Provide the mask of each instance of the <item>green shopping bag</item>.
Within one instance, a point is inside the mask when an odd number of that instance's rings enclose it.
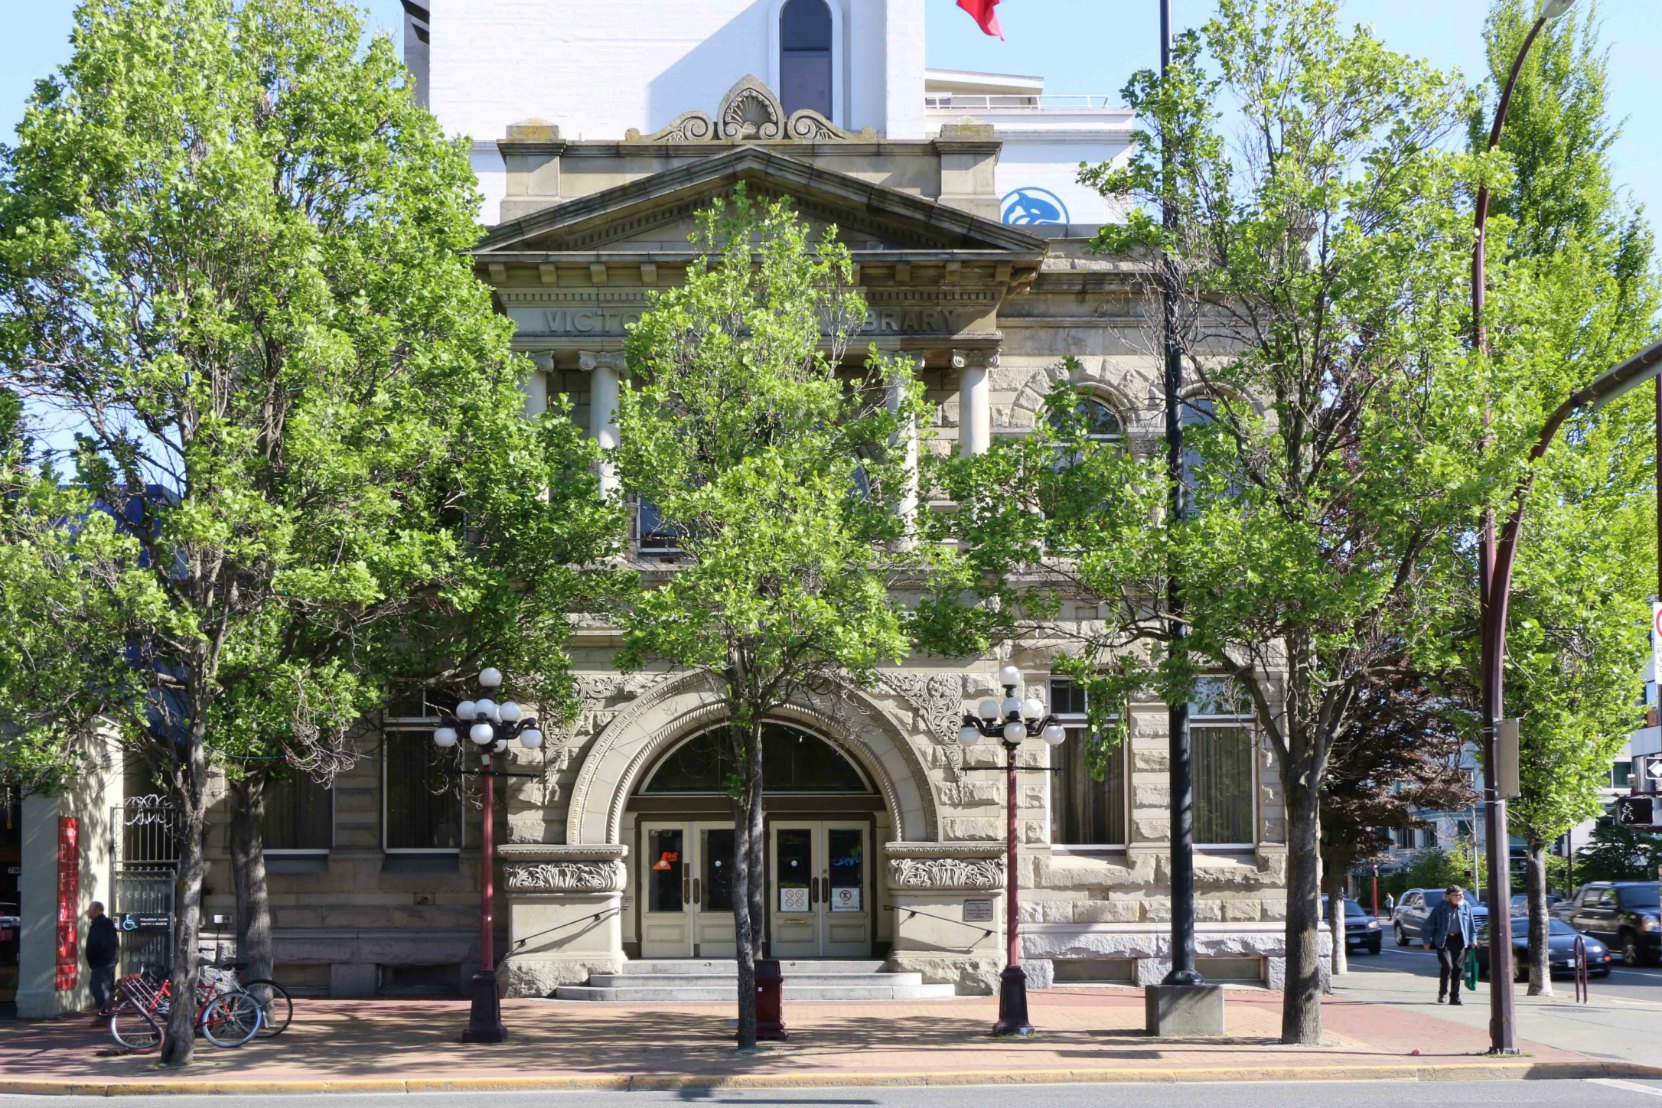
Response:
[[[1467,947],[1463,971],[1463,980],[1467,990],[1474,990],[1477,984],[1479,976],[1479,958],[1474,947]]]

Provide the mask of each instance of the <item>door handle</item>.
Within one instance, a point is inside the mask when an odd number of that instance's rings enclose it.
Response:
[[[693,886],[692,901],[697,906],[702,907],[701,890],[701,879],[697,877],[693,877]]]
[[[683,867],[683,900],[684,904],[690,902],[691,898],[691,879],[686,875],[684,865]]]

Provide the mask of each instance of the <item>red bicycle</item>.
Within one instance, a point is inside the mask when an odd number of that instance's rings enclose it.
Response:
[[[119,1045],[137,1054],[158,1050],[165,1041],[172,1000],[171,983],[165,975],[146,969],[117,981],[117,1002],[110,1014],[111,1033]],[[234,977],[212,967],[204,967],[197,983],[195,1027],[215,1046],[230,1048],[240,1046],[254,1038],[263,1023],[262,1005],[255,997],[235,987]]]

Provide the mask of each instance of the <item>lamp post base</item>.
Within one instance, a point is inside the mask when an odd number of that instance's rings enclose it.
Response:
[[[1164,1037],[1220,1036],[1224,1034],[1224,992],[1220,985],[1161,984],[1145,986],[1145,1031],[1149,1036]]]
[[[999,1016],[992,1033],[996,1036],[1028,1036],[1035,1032],[1029,1021],[1026,990],[1027,980],[1024,970],[1019,966],[1008,966],[1001,973]]]
[[[495,972],[490,970],[481,970],[474,975],[469,985],[472,1001],[469,1023],[460,1037],[463,1043],[501,1043],[508,1037],[501,1019]]]

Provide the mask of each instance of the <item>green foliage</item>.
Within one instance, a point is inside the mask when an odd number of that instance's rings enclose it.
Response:
[[[1579,414],[1534,470],[1515,573],[1507,650],[1507,714],[1521,718],[1521,796],[1510,808],[1513,830],[1537,846],[1549,842],[1599,811],[1598,790],[1627,735],[1643,721],[1635,699],[1655,567],[1654,405],[1646,389],[1597,412]],[[1487,159],[1492,191],[1488,238],[1491,374],[1497,426],[1525,441],[1567,394],[1655,340],[1662,291],[1652,259],[1653,236],[1643,214],[1620,196],[1612,181],[1608,151],[1619,130],[1608,114],[1606,61],[1598,37],[1597,10],[1577,10],[1542,29],[1520,72],[1498,151]],[[1534,4],[1503,0],[1492,11],[1486,31],[1491,81],[1499,89],[1535,16]],[[1487,148],[1491,103],[1471,115],[1471,144],[1476,153]],[[1476,596],[1467,591],[1463,610],[1475,622]],[[1476,675],[1475,635],[1464,659]],[[1475,675],[1465,695],[1476,702]]]
[[[1636,880],[1655,881],[1662,863],[1662,833],[1639,831],[1617,825],[1606,817],[1597,822],[1588,845],[1576,850],[1574,877],[1577,886],[1596,881]]]
[[[73,59],[35,87],[14,149],[0,150],[0,383],[74,423],[72,468],[11,463],[0,494],[0,694],[22,733],[7,738],[6,762],[24,766],[98,720],[165,779],[185,819],[179,917],[196,920],[206,777],[215,759],[233,779],[299,770],[325,779],[357,757],[352,727],[394,684],[455,678],[483,654],[559,711],[564,705],[565,617],[584,583],[566,567],[588,561],[617,521],[583,474],[590,459],[561,410],[534,424],[520,419],[523,362],[509,352],[510,327],[469,269],[478,201],[463,139],[448,139],[415,100],[390,38],[363,39],[359,12],[339,0],[107,0],[77,9]],[[181,982],[194,970],[194,932],[181,926],[173,967]],[[170,1061],[189,1056],[188,1030],[173,1049]]]

